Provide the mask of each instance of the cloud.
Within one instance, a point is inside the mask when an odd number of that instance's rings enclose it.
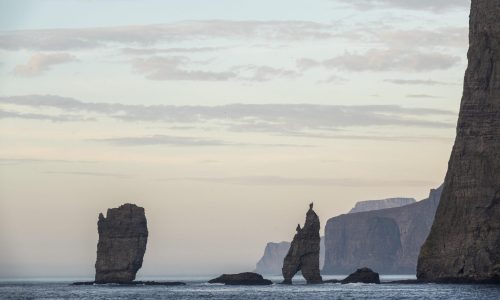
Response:
[[[231,72],[217,72],[213,71],[191,70],[185,68],[191,62],[187,57],[179,56],[162,57],[156,56],[147,58],[136,58],[131,61],[134,70],[139,73],[145,74],[146,78],[154,80],[187,80],[210,81],[222,81],[230,79],[234,79],[238,77],[238,74]]]
[[[161,54],[182,53],[194,53],[213,52],[222,50],[228,47],[195,47],[187,48],[173,47],[171,48],[125,48],[121,49],[122,53],[128,55],[148,55]]]
[[[317,60],[305,58],[297,60],[297,65],[300,69],[305,70],[317,67],[322,67],[328,69],[333,69],[353,71],[409,71],[418,72],[449,69],[455,65],[460,61],[459,57],[437,52],[424,52],[412,50],[392,49],[372,49],[360,54],[347,52],[341,55],[325,60]]]
[[[40,75],[44,72],[50,70],[52,66],[66,63],[70,62],[77,61],[76,57],[67,53],[59,53],[49,54],[37,53],[32,56],[26,64],[18,65],[14,68],[13,73],[16,75],[24,77],[31,77]]]
[[[406,107],[395,105],[361,105],[357,106],[339,105],[291,104],[231,104],[215,106],[137,105],[129,105],[114,103],[83,102],[75,99],[48,95],[0,97],[0,104],[7,104],[21,109],[26,108],[41,110],[46,109],[56,109],[60,110],[62,121],[70,114],[78,116],[85,121],[88,113],[127,122],[143,121],[148,122],[159,122],[188,125],[211,124],[225,128],[232,131],[255,132],[263,132],[293,135],[297,133],[316,131],[330,131],[350,127],[389,126],[405,126],[429,128],[454,128],[456,124],[442,119],[456,118],[456,112],[448,110],[424,108]],[[34,118],[22,113],[15,113],[2,117],[23,118]],[[41,120],[43,115],[37,116]]]
[[[417,48],[422,49],[430,49],[436,47],[467,48],[468,44],[468,27],[450,27],[427,28],[396,29],[378,28],[367,29],[368,33],[368,37],[379,43],[391,48],[402,48],[410,50]]]
[[[72,175],[81,176],[88,176],[105,177],[109,177],[123,179],[132,178],[132,176],[131,175],[116,173],[96,172],[76,171],[46,171],[42,173],[49,174]]]
[[[59,115],[47,114],[29,113],[25,113],[8,111],[0,109],[0,119],[8,119],[17,118],[21,119],[42,120],[46,120],[56,122],[80,121],[88,121],[93,119],[82,116],[68,115],[63,114]]]
[[[307,21],[256,21],[207,20],[203,21],[185,21],[166,24],[88,28],[49,29],[35,30],[0,31],[0,49],[11,50],[29,49],[34,50],[56,50],[85,49],[101,47],[111,44],[130,44],[148,46],[163,42],[174,42],[190,40],[217,39],[244,39],[285,40],[289,41],[323,39],[334,37],[332,31],[335,27],[331,24],[327,24]]]
[[[388,82],[400,85],[427,85],[431,86],[438,85],[450,85],[450,83],[442,82],[443,81],[428,80],[408,79],[386,79],[383,81]]]
[[[369,9],[382,8],[395,8],[415,10],[425,10],[437,12],[441,12],[447,10],[458,9],[462,9],[467,8],[470,4],[470,0],[400,0],[335,0],[340,2],[347,3],[358,9],[365,10]]]
[[[441,98],[443,97],[436,96],[425,94],[409,94],[405,96],[408,98],[427,98],[432,99]]]
[[[130,137],[125,137],[102,139],[95,139],[90,141],[92,141],[109,143],[118,146],[150,146],[159,145],[182,146],[249,146],[272,147],[314,147],[311,145],[289,144],[260,144],[240,143],[228,142],[223,140],[194,137],[171,136],[163,135],[151,135],[153,136]]]
[[[231,145],[222,140],[201,138],[187,137],[174,136],[160,135],[152,135],[154,136],[136,137],[126,137],[103,139],[96,139],[92,141],[112,143],[111,144],[122,146],[131,146],[154,145],[162,145],[185,146],[216,146]]]
[[[276,68],[268,66],[248,65],[238,66],[231,68],[231,70],[238,73],[241,80],[244,80],[260,82],[267,81],[279,78],[295,78],[299,76],[298,72],[291,70],[280,68]]]
[[[67,163],[71,164],[74,163],[78,164],[83,163],[87,164],[88,163],[97,163],[97,161],[89,161],[73,160],[51,159],[40,159],[18,158],[0,158],[0,165],[15,165],[27,163]]]
[[[389,180],[365,179],[337,178],[291,177],[269,176],[242,176],[240,177],[192,177],[170,178],[159,179],[159,181],[193,181],[213,183],[241,185],[258,186],[328,186],[333,187],[337,186],[346,187],[373,186],[429,186],[435,183],[425,180]]]

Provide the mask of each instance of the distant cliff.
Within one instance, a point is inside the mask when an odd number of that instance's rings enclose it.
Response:
[[[266,245],[263,256],[258,262],[256,266],[255,272],[262,274],[276,275],[281,274],[282,271],[283,261],[290,247],[290,242],[283,241],[279,243],[271,242]],[[322,268],[324,263],[324,255],[325,251],[324,242],[324,237],[322,237],[320,243],[320,268]]]
[[[457,126],[457,134],[448,165],[444,186],[442,200],[437,211],[435,220],[428,238],[422,248],[419,259],[417,277],[422,280],[433,281],[453,281],[500,282],[500,0],[472,0],[470,14],[468,64],[464,80],[464,87]]]
[[[390,198],[379,200],[372,200],[360,201],[356,203],[355,207],[350,210],[349,213],[353,213],[377,210],[390,208],[403,206],[417,202],[414,198],[403,198],[399,197],[397,198]]]
[[[441,194],[442,187],[431,190],[429,198],[415,203],[400,207],[372,211],[341,215],[328,220],[325,229],[325,261],[322,274],[348,274],[361,267],[368,267],[382,274],[415,274],[418,255],[421,247],[429,232],[432,225]]]

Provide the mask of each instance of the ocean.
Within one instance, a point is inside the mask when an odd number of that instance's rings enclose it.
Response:
[[[350,284],[343,285],[336,284],[306,285],[302,278],[294,281],[294,285],[286,285],[276,284],[268,286],[232,286],[216,285],[205,283],[209,278],[192,277],[188,278],[170,278],[162,280],[171,281],[176,280],[186,282],[186,286],[134,286],[106,285],[74,286],[70,285],[73,280],[49,280],[45,279],[27,280],[0,280],[0,299],[159,299],[305,299],[309,300],[324,299],[447,299],[472,299],[476,300],[487,299],[500,299],[500,285],[448,284]],[[381,282],[402,279],[408,279],[408,277],[392,276],[381,276]],[[267,278],[279,284],[281,277],[267,276]],[[324,276],[325,279],[336,279],[343,278],[343,276]],[[142,280],[159,280],[159,278],[142,278]]]

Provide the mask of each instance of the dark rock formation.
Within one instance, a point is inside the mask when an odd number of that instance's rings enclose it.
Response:
[[[263,276],[259,274],[250,272],[243,272],[245,273],[233,274],[224,274],[216,278],[209,281],[208,282],[212,284],[215,283],[221,283],[227,285],[270,285],[274,283],[269,280],[263,278]]]
[[[262,274],[268,274],[275,275],[281,273],[284,259],[290,248],[291,242],[285,242],[275,243],[271,242],[266,245],[264,253],[262,257],[257,264],[255,272]],[[324,242],[324,237],[321,237],[320,244],[320,253],[319,257],[320,263],[320,270],[323,266],[324,262],[324,255],[325,251]]]
[[[417,260],[420,248],[429,233],[440,198],[441,188],[430,191],[429,198],[410,205],[394,208],[341,215],[328,220],[325,229],[325,264],[321,274],[347,274],[361,267],[366,266],[374,269],[383,274],[415,274]]]
[[[282,272],[284,279],[283,283],[291,284],[293,276],[299,271],[302,271],[303,276],[309,284],[322,283],[322,278],[320,274],[319,263],[320,241],[320,236],[319,232],[320,228],[320,221],[313,209],[313,205],[311,202],[310,207],[307,213],[304,228],[297,227],[297,232],[294,237],[289,250],[283,262]]]
[[[436,213],[436,218],[428,238],[422,248],[418,262],[417,277],[422,280],[441,281],[486,281],[500,282],[500,2],[496,0],[472,0],[469,29],[469,38],[468,67],[465,74],[463,94],[457,127],[457,135],[450,159],[444,185],[442,200]]]
[[[340,282],[343,284],[352,283],[373,283],[380,284],[379,274],[375,272],[368,268],[360,268],[362,269],[358,269]]]
[[[368,211],[384,209],[403,206],[417,202],[414,198],[405,198],[399,197],[397,198],[390,198],[379,200],[372,200],[360,201],[355,204],[355,207],[350,210],[349,213],[354,213]]]
[[[108,209],[106,218],[101,214],[99,214],[98,227],[99,239],[97,247],[97,258],[95,266],[96,271],[95,280],[96,283],[131,283],[135,278],[137,271],[141,268],[146,247],[148,235],[147,224],[144,209],[133,204],[124,204],[118,208]]]

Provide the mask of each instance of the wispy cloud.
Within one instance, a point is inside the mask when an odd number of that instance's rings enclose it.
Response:
[[[7,104],[20,108],[49,108],[61,110],[61,121],[69,114],[79,115],[81,119],[85,119],[88,113],[98,114],[105,117],[131,122],[140,121],[191,124],[217,124],[231,131],[262,132],[285,134],[290,134],[309,131],[326,130],[330,131],[348,127],[387,126],[407,126],[429,128],[451,128],[455,126],[454,122],[441,120],[448,118],[454,119],[456,115],[454,111],[438,109],[407,107],[395,105],[362,105],[358,106],[338,105],[290,104],[233,104],[214,106],[136,105],[84,102],[70,98],[55,96],[30,95],[24,96],[0,97],[0,104]],[[35,118],[31,115],[20,113],[3,116],[3,117],[22,118]],[[51,119],[48,114],[45,119]],[[36,118],[43,119],[37,114]]]
[[[427,85],[431,86],[438,85],[450,85],[450,83],[448,83],[441,81],[432,80],[428,79],[429,80],[411,79],[386,79],[383,81],[388,82],[400,85]]]
[[[261,144],[241,143],[233,142],[217,139],[210,139],[198,137],[172,136],[164,135],[154,135],[150,136],[121,137],[102,139],[94,139],[90,141],[103,142],[118,146],[151,146],[158,145],[181,146],[248,146],[271,147],[313,147],[313,145],[295,144]]]
[[[434,99],[443,98],[441,97],[432,95],[424,94],[409,94],[405,96],[408,98],[423,98]]]
[[[70,62],[77,61],[76,57],[67,53],[59,53],[49,54],[37,53],[32,56],[26,64],[17,65],[14,69],[13,72],[15,75],[25,77],[31,77],[40,75],[45,72],[49,70],[52,66],[66,63]]]
[[[457,9],[463,9],[467,8],[470,3],[470,0],[417,0],[419,1],[411,0],[335,0],[349,4],[358,9],[365,10],[369,9],[382,8],[394,8],[416,10],[426,10],[430,11],[441,12],[446,10]]]
[[[325,60],[319,60],[304,58],[297,61],[298,67],[304,70],[317,67],[322,67],[328,69],[333,69],[353,71],[409,71],[418,72],[449,69],[455,65],[460,61],[459,57],[437,52],[426,52],[397,49],[371,49],[363,53],[351,53],[347,52],[341,55]]]
[[[198,53],[213,52],[223,50],[228,48],[224,47],[193,47],[189,48],[175,47],[169,48],[122,48],[121,50],[123,54],[130,55],[144,55],[167,54],[178,54],[183,53],[181,54],[192,53]]]
[[[7,111],[0,108],[0,119],[17,118],[21,119],[42,120],[46,120],[56,122],[82,121],[88,121],[93,118],[88,118],[84,116],[67,115],[63,114],[57,115],[51,114],[29,113],[18,112],[12,111]]]
[[[53,163],[74,164],[80,164],[97,163],[97,161],[92,161],[74,160],[52,159],[42,159],[22,158],[0,158],[0,165],[9,165],[28,164],[37,163],[35,164],[42,163]]]
[[[226,71],[218,72],[214,71],[192,70],[185,68],[191,62],[187,57],[179,56],[162,57],[158,56],[153,56],[146,58],[137,58],[132,60],[132,65],[135,71],[139,73],[145,74],[146,78],[156,80],[187,80],[210,81],[220,81],[238,78],[238,73]]]
[[[371,186],[429,186],[435,183],[425,180],[379,180],[371,178],[367,179],[339,178],[325,178],[303,177],[261,176],[243,176],[239,177],[193,177],[163,178],[158,181],[193,181],[213,183],[241,185],[258,186],[313,186],[348,187]]]
[[[34,50],[48,50],[63,51],[71,49],[86,49],[106,46],[112,43],[119,44],[131,44],[149,46],[163,42],[170,42],[206,39],[253,39],[276,40],[309,40],[330,38],[334,36],[332,32],[335,28],[332,24],[328,24],[306,21],[244,21],[222,20],[207,20],[203,21],[185,21],[167,24],[88,28],[4,31],[0,31],[0,49],[11,50],[29,49]]]
[[[132,178],[133,176],[126,174],[115,173],[97,172],[77,171],[45,171],[44,174],[65,175],[85,176],[106,177],[110,177],[114,178],[125,179]]]

